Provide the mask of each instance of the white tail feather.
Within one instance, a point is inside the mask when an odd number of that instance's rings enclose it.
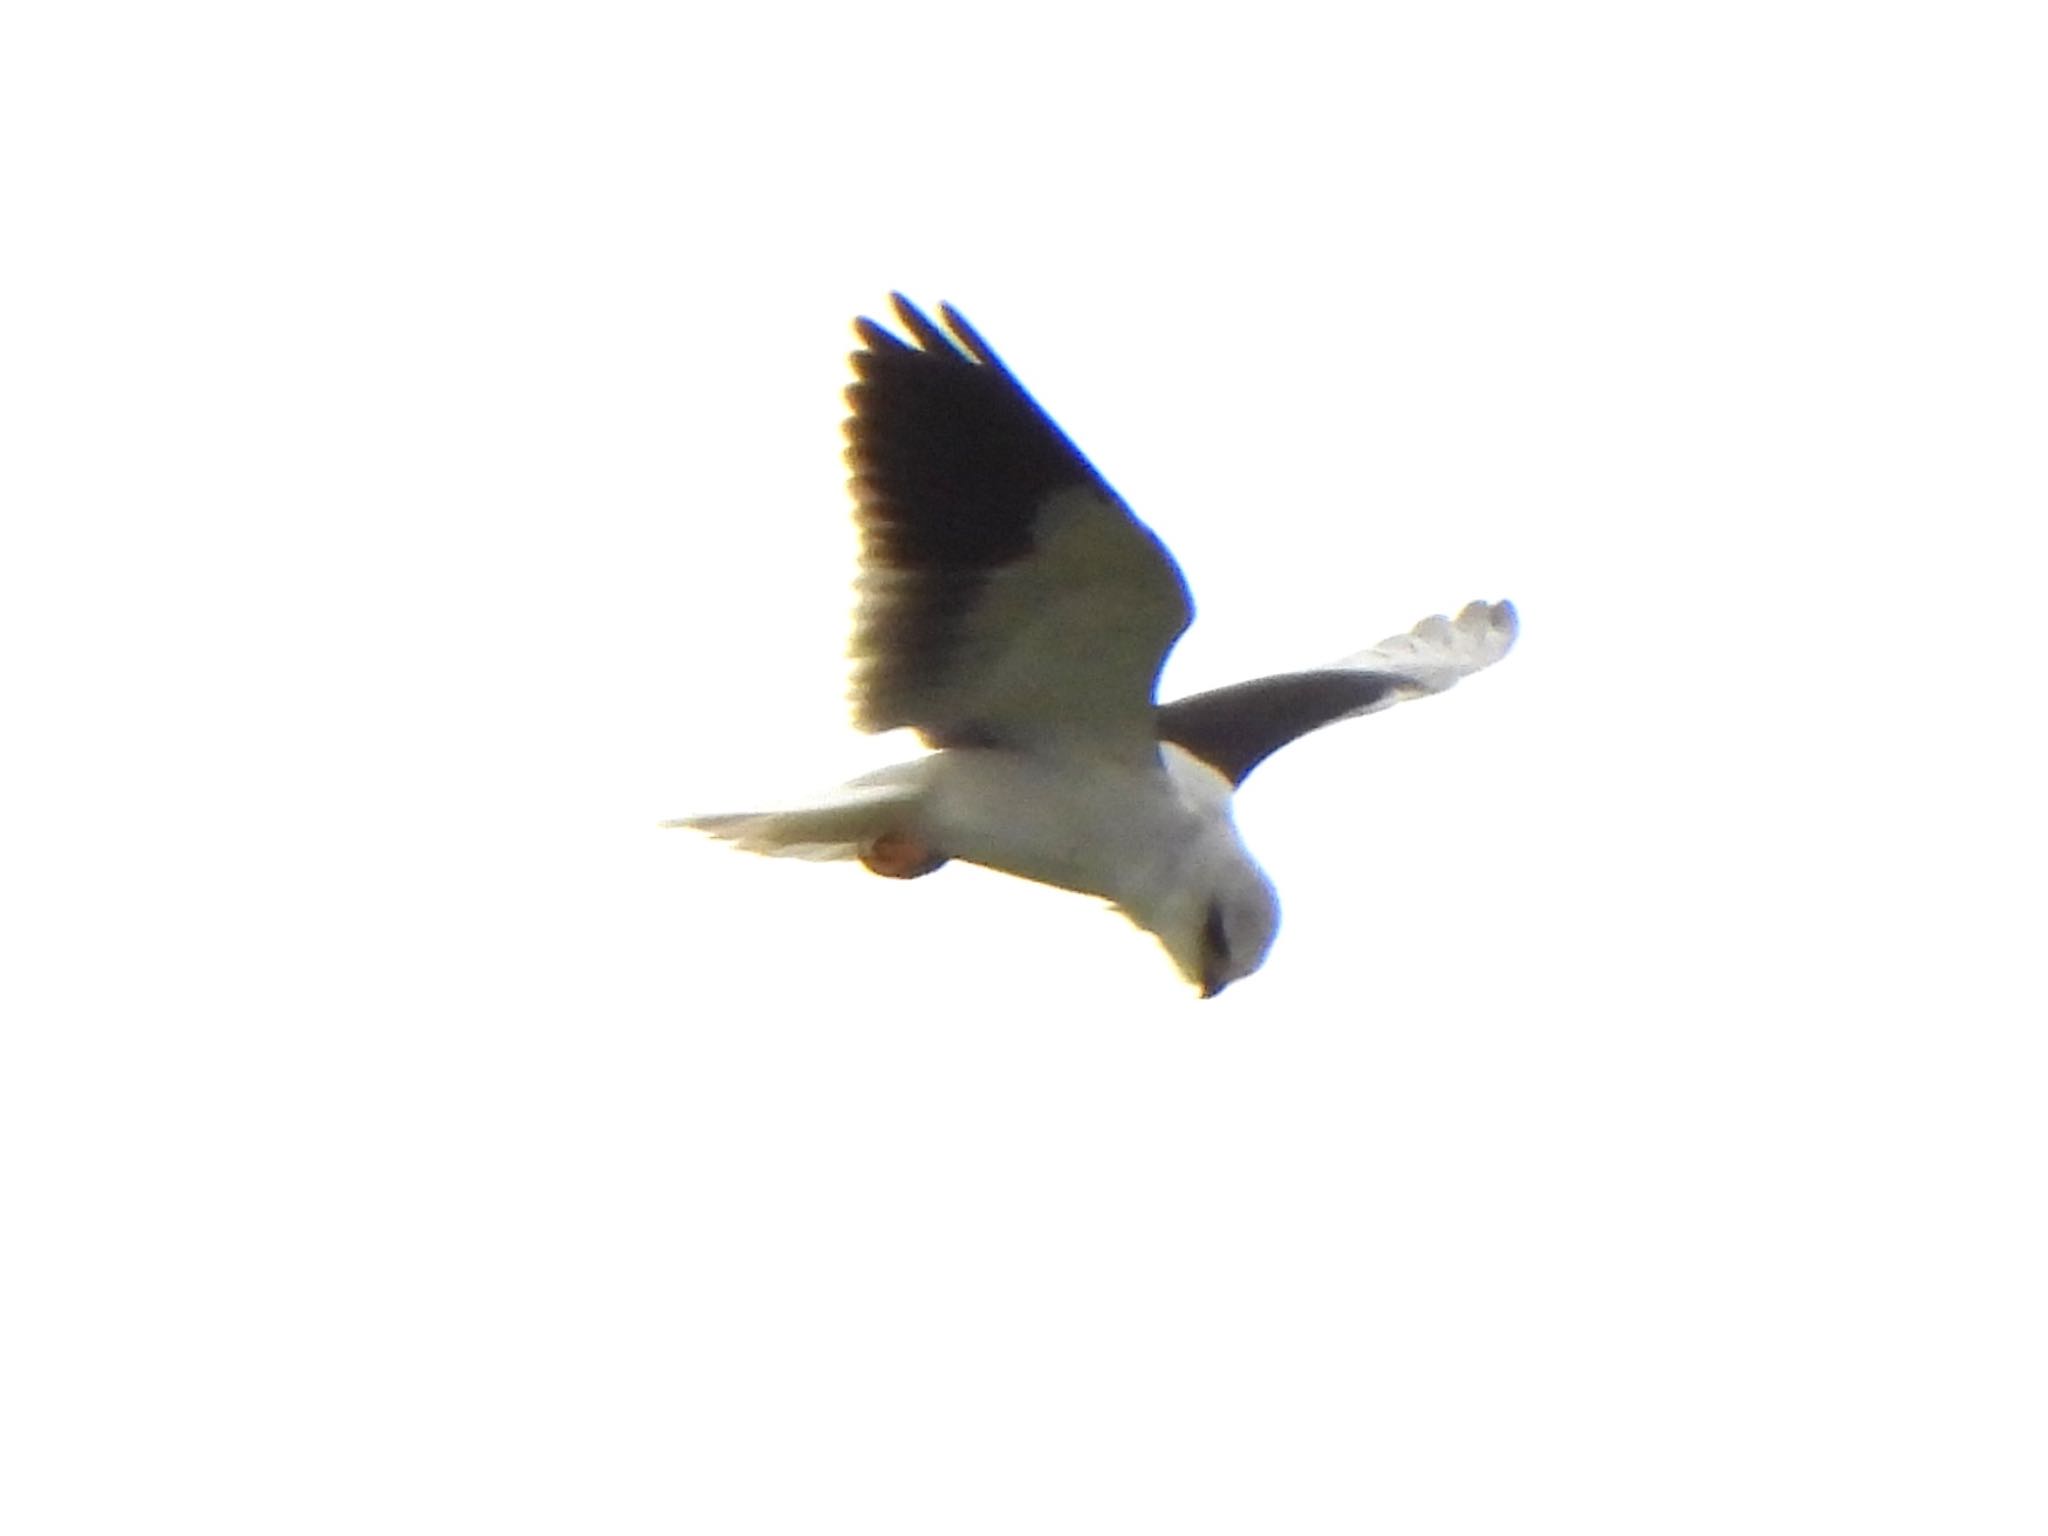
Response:
[[[907,813],[914,809],[922,786],[903,772],[917,765],[904,763],[833,789],[814,802],[759,812],[700,815],[663,822],[662,826],[692,829],[730,843],[744,851],[768,856],[818,860],[855,859],[880,834],[900,828]]]

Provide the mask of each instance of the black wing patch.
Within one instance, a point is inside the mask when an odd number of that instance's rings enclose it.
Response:
[[[864,348],[851,356],[857,381],[848,388],[847,454],[861,544],[860,602],[851,643],[855,720],[868,731],[917,724],[917,700],[943,682],[958,627],[990,573],[1030,555],[1037,516],[1050,495],[1081,485],[1114,502],[1116,498],[1091,465],[956,309],[940,306],[943,329],[900,295],[891,296],[908,342],[866,317],[855,324]]]
[[[1268,756],[1295,739],[1336,720],[1390,701],[1413,684],[1397,675],[1362,670],[1328,669],[1275,675],[1190,696],[1158,708],[1158,737],[1180,746],[1213,767],[1237,786]]]

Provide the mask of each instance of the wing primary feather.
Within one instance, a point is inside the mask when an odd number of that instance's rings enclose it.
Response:
[[[1205,692],[1161,706],[1156,714],[1160,739],[1181,746],[1238,785],[1265,759],[1290,742],[1329,723],[1393,703],[1409,685],[1402,678],[1385,673],[1328,669],[1275,675]]]
[[[958,310],[950,304],[940,304],[940,314],[945,324],[968,353],[981,363],[997,370],[1006,377],[1015,379],[1002,360]]]
[[[1202,693],[1161,706],[1156,715],[1160,739],[1179,745],[1238,784],[1267,757],[1294,739],[1331,723],[1446,690],[1462,678],[1497,662],[1513,645],[1519,623],[1512,603],[1475,601],[1451,618],[1436,614],[1368,649],[1327,667],[1266,677]]]
[[[928,353],[941,354],[967,360],[958,344],[904,296],[899,293],[891,295],[893,306],[900,321],[911,333],[918,346]]]
[[[1190,616],[1185,586],[1171,558],[956,308],[940,305],[938,322],[899,293],[890,302],[900,332],[865,316],[855,321],[846,456],[861,542],[859,600],[851,646],[855,721],[870,731],[912,724],[938,745],[1025,733],[1082,735],[1146,737],[1157,665]]]
[[[863,316],[855,321],[855,332],[868,352],[887,351],[901,352],[911,350],[908,343],[873,320]],[[864,354],[857,351],[853,356],[856,369],[860,367]]]

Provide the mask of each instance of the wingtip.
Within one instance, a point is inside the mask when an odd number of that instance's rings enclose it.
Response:
[[[938,309],[942,320],[968,354],[982,364],[1007,371],[994,351],[954,304],[942,302]]]
[[[1504,599],[1490,602],[1479,600],[1469,604],[1460,613],[1457,621],[1461,627],[1482,628],[1489,629],[1511,641],[1519,634],[1519,615],[1512,601]]]
[[[861,345],[852,355],[857,373],[865,373],[864,360],[876,354],[907,350],[907,344],[884,325],[868,316],[857,316],[853,323],[853,330]]]
[[[929,354],[960,356],[959,344],[923,311],[899,291],[890,295],[892,306],[899,321],[909,333],[912,340],[918,348]]]
[[[972,324],[948,301],[937,305],[938,322],[900,291],[891,291],[888,301],[896,324],[909,334],[907,339],[870,316],[857,316],[852,327],[862,346],[852,356],[857,373],[865,374],[868,365],[864,360],[876,354],[915,351],[984,365],[1007,372],[1003,364]]]

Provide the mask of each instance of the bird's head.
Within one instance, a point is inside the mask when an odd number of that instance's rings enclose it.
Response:
[[[1227,985],[1257,970],[1264,963],[1278,929],[1279,907],[1275,891],[1263,872],[1233,845],[1230,857],[1204,861],[1197,878],[1178,888],[1150,919],[1139,917],[1140,924],[1156,935],[1183,976],[1206,998],[1214,997]]]

